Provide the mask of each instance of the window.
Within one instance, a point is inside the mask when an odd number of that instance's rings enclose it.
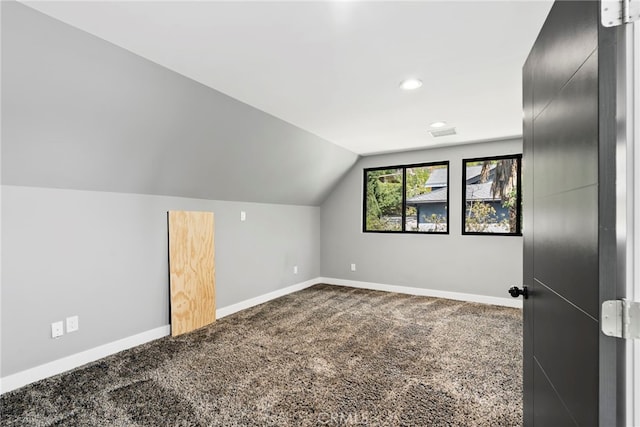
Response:
[[[468,159],[463,160],[463,215],[463,221],[462,234],[521,235],[521,155],[512,155],[495,157]]]
[[[448,162],[440,162],[366,169],[364,171],[364,205],[363,232],[370,232],[443,233],[448,233]]]

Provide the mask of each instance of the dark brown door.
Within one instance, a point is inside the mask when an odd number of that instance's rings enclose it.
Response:
[[[567,1],[554,4],[523,69],[524,99],[523,201],[524,205],[524,285],[528,287],[529,296],[524,303],[524,426],[617,426],[624,420],[619,415],[623,400],[618,393],[617,370],[622,368],[620,361],[620,345],[616,338],[604,336],[600,331],[600,307],[603,300],[616,298],[615,197],[615,164],[616,38],[621,28],[604,28],[599,24],[600,1]]]

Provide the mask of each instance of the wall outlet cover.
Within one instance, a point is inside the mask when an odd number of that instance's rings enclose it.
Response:
[[[352,263],[350,267],[351,271],[356,271],[356,264],[354,263]]]
[[[51,324],[51,332],[52,338],[57,338],[63,335],[64,335],[64,329],[62,320]]]
[[[79,328],[79,317],[77,315],[66,318],[66,329],[67,333],[73,332],[78,330]]]
[[[294,274],[298,274],[298,266],[294,266],[293,268],[293,272]]]

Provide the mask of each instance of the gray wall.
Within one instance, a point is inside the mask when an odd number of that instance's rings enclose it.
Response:
[[[211,199],[309,205],[319,205],[344,172],[357,160],[355,154],[294,126],[111,44],[17,3],[2,1],[2,178],[3,184],[179,196]]]
[[[323,203],[321,216],[322,244],[321,273],[326,277],[491,296],[508,297],[507,288],[522,282],[522,237],[504,236],[461,236],[462,182],[462,159],[467,158],[522,153],[522,140],[511,140],[365,157],[361,158]],[[450,235],[429,235],[362,233],[362,216],[363,168],[405,164],[450,160]],[[357,272],[350,272],[350,263],[357,263]]]
[[[2,2],[2,203],[1,376],[5,376],[37,365],[168,324],[167,210],[207,210],[216,213],[216,254],[217,306],[222,307],[319,276],[319,205],[331,188],[357,159],[356,155],[309,133],[99,39],[15,2]],[[80,315],[80,331],[56,340],[50,339],[50,323],[74,314]],[[247,210],[248,221],[239,222],[240,210]],[[299,265],[299,275],[293,275],[293,265]]]
[[[69,355],[168,324],[169,310],[166,211],[171,210],[192,210],[213,211],[215,215],[216,298],[219,308],[320,276],[320,207],[216,201],[173,197],[10,186],[2,186],[2,290],[1,309],[2,365],[0,375],[5,376]],[[50,338],[50,323],[75,314],[80,315],[80,330],[56,340]],[[240,222],[240,210],[247,211],[247,221]],[[298,265],[299,274],[293,275],[293,265]]]

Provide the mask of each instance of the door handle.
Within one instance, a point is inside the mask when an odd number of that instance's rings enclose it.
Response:
[[[511,295],[512,297],[516,298],[520,296],[521,294],[526,300],[528,297],[528,288],[524,285],[522,290],[516,286],[512,286],[508,291]]]

